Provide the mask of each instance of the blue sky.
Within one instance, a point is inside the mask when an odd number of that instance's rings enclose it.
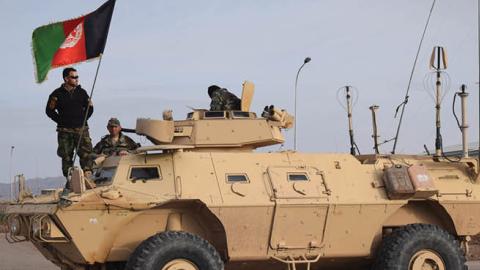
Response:
[[[106,132],[106,121],[113,116],[119,118],[124,127],[134,127],[137,117],[161,118],[163,109],[173,109],[175,119],[183,119],[189,110],[187,106],[207,109],[209,102],[205,89],[211,84],[219,84],[240,95],[242,80],[251,80],[257,85],[252,110],[259,114],[264,105],[274,104],[293,112],[293,88],[296,71],[307,55],[313,59],[302,71],[299,84],[297,142],[299,150],[311,152],[345,152],[349,151],[346,114],[335,99],[337,88],[348,84],[356,87],[360,94],[354,110],[354,123],[356,139],[362,153],[372,152],[370,104],[380,105],[378,120],[381,140],[393,137],[398,119],[393,118],[395,107],[402,102],[418,43],[432,2],[423,0],[389,1],[382,0],[332,1],[137,1],[117,0],[106,49],[93,99],[95,111],[89,123],[94,143]],[[73,18],[96,9],[103,1],[0,1],[1,66],[0,111],[0,182],[9,182],[10,146],[15,145],[13,173],[23,173],[29,178],[61,175],[60,160],[56,155],[56,139],[55,124],[43,113],[48,96],[61,82],[61,69],[53,70],[44,84],[35,84],[30,45],[32,29],[48,23]],[[451,88],[444,99],[442,116],[444,145],[460,144],[460,135],[451,112],[453,94],[463,82],[468,85],[469,97],[470,139],[478,140],[478,103],[477,1],[471,0],[448,1],[438,0],[426,36],[414,77],[398,147],[400,153],[418,153],[423,151],[423,143],[432,148],[434,140],[434,104],[424,89],[423,80],[428,71],[428,61],[433,46],[440,45],[446,48],[450,58],[448,72],[451,78]],[[97,61],[77,64],[82,86],[90,92]],[[287,132],[286,150],[293,147],[293,130]],[[380,148],[384,153],[392,150],[390,144]],[[132,136],[143,144],[149,144],[144,138]]]

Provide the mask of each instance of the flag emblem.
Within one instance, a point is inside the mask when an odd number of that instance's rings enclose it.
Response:
[[[82,24],[79,24],[68,36],[60,47],[60,49],[64,49],[73,47],[77,44],[81,37],[83,30]]]

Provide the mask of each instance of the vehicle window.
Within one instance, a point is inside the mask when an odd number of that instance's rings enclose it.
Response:
[[[225,112],[223,111],[208,111],[204,113],[204,117],[207,118],[225,118]]]
[[[226,174],[227,182],[233,182],[231,183],[240,182],[249,182],[249,180],[246,174]]]
[[[96,170],[94,176],[94,180],[97,185],[105,185],[111,182],[112,179],[115,174],[116,170],[116,167],[106,167],[108,168],[103,168]]]
[[[309,181],[309,179],[306,173],[288,173],[288,181]]]
[[[192,119],[193,117],[193,112],[191,112],[187,114],[187,119]]]
[[[152,180],[161,180],[161,176],[160,173],[159,168],[155,166],[156,167],[132,167],[130,172],[129,179],[133,181],[139,180],[143,181]]]
[[[233,117],[236,118],[248,118],[250,117],[250,113],[249,112],[239,111],[234,111],[233,113]]]

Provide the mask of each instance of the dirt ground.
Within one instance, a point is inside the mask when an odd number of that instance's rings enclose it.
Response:
[[[31,243],[27,243],[9,244],[5,239],[5,235],[0,233],[0,269],[5,270],[27,270],[31,269],[54,270],[59,270],[59,268],[54,265],[43,257],[34,247]]]
[[[0,233],[0,270],[27,270],[31,269],[54,270],[58,270],[60,269],[48,261],[34,248],[32,244],[24,242],[25,243],[9,244],[5,239],[5,235]],[[469,261],[469,270],[480,270],[480,261]],[[227,267],[226,270],[249,269],[240,266],[234,267]],[[269,270],[284,270],[284,267],[279,267],[275,269],[268,267]]]

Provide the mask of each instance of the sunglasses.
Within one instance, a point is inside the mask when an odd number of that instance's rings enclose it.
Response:
[[[80,77],[78,76],[69,76],[69,78],[73,79],[77,79]]]

